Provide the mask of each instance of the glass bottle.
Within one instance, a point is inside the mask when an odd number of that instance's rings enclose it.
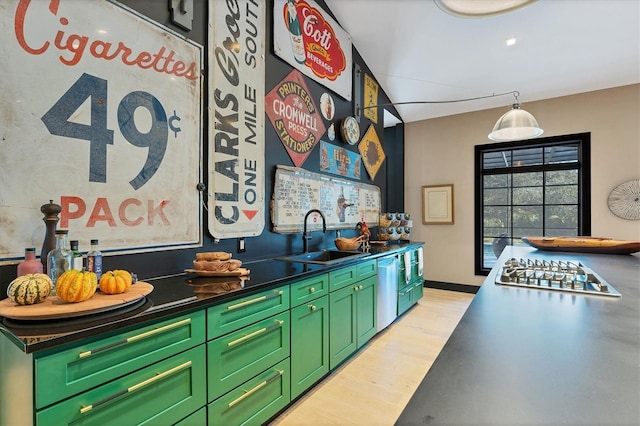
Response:
[[[102,274],[102,255],[98,248],[99,240],[92,238],[89,252],[87,254],[87,270],[95,273],[98,280],[99,280]]]
[[[40,260],[37,260],[35,254],[36,249],[32,247],[33,248],[25,248],[25,259],[17,265],[17,276],[22,276],[28,274],[39,273],[43,273],[43,266]]]
[[[67,270],[71,269],[73,262],[73,252],[67,248],[67,240],[68,230],[55,230],[56,244],[56,248],[50,251],[47,257],[47,262],[48,268],[47,273],[55,286],[57,279]]]
[[[71,250],[73,253],[73,258],[72,269],[78,270],[82,271],[83,267],[83,258],[82,254],[79,250],[79,244],[78,240],[71,240],[70,243]]]
[[[296,7],[293,0],[287,0],[287,28],[288,28],[291,41],[294,58],[299,64],[304,64],[306,60],[305,51],[301,29],[300,22],[297,14]]]

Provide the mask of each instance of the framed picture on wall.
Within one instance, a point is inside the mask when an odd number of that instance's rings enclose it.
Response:
[[[454,184],[445,184],[443,185],[434,185],[422,186],[422,199],[423,205],[422,209],[423,215],[423,224],[454,224],[454,203],[453,199],[454,193]]]

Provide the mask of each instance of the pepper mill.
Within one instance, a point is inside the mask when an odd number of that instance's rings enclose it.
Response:
[[[40,209],[44,216],[43,220],[45,223],[46,231],[40,256],[40,260],[43,265],[43,270],[48,272],[47,265],[47,256],[50,251],[56,248],[56,241],[55,232],[59,219],[58,215],[61,211],[61,206],[52,202],[54,201],[50,199],[50,203],[42,205]]]

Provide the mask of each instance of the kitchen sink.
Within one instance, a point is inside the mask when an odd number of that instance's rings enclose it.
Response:
[[[356,251],[323,250],[319,251],[292,255],[276,258],[277,260],[281,260],[291,262],[305,263],[326,265],[330,265],[367,256],[370,254]]]

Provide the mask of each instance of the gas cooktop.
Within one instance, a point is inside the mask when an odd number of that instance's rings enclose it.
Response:
[[[577,293],[592,294],[606,296],[620,297],[621,295],[616,289],[600,277],[593,271],[578,261],[568,260],[561,260],[519,259],[511,258],[503,265],[501,273],[495,284]]]

